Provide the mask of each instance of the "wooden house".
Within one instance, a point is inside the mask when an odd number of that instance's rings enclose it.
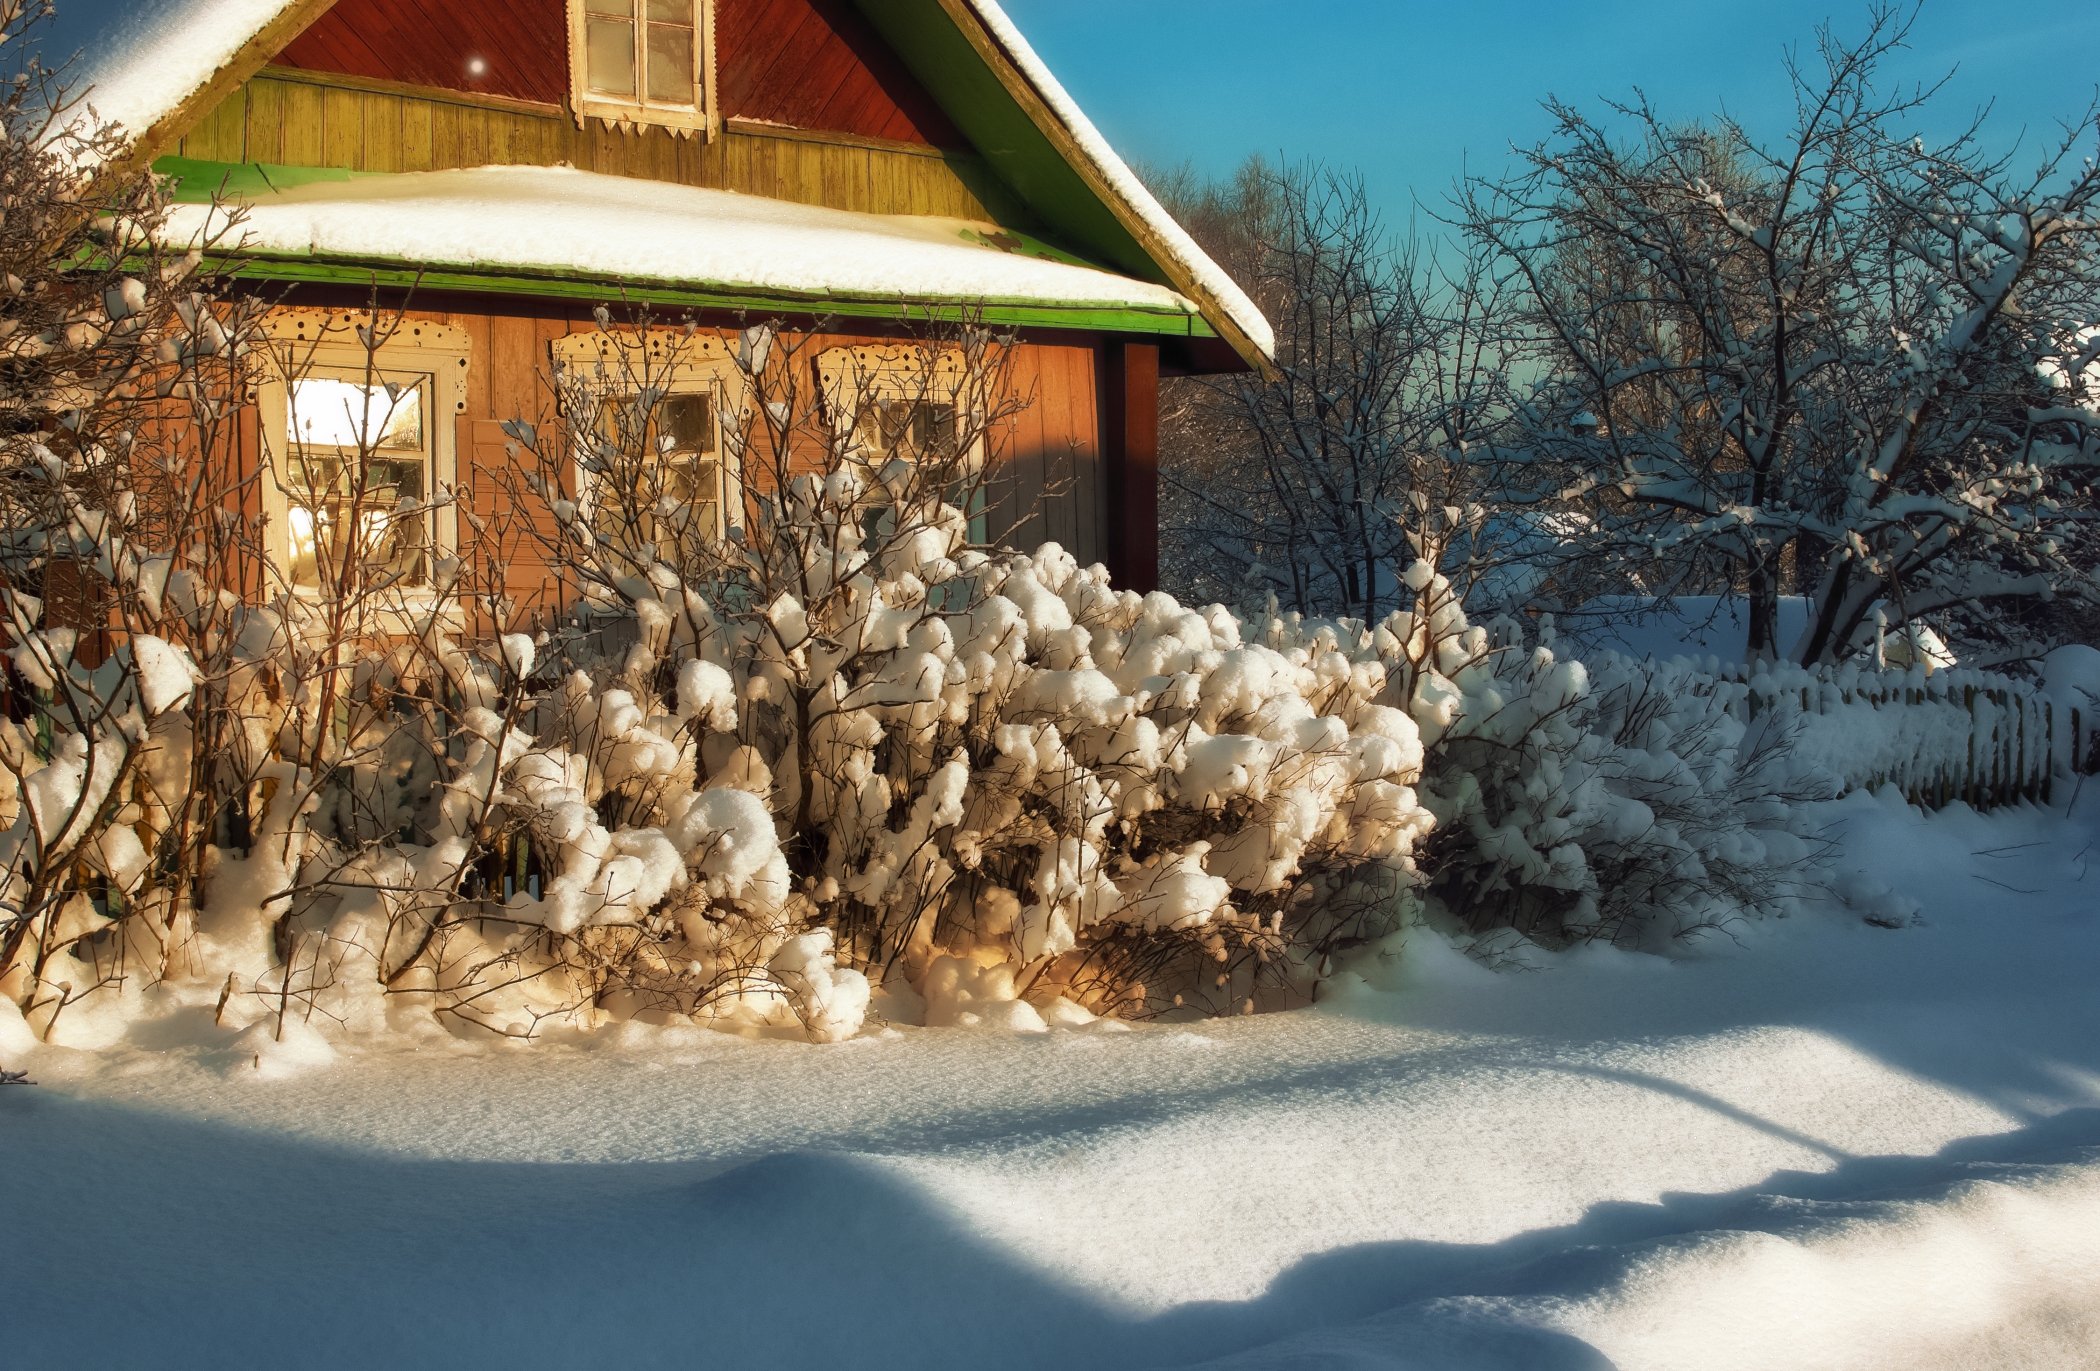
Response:
[[[994,489],[1019,544],[1055,540],[1139,590],[1155,584],[1159,377],[1265,367],[1274,342],[1260,313],[1145,192],[992,0],[61,0],[45,46],[52,58],[78,53],[69,80],[95,117],[126,129],[134,161],[175,178],[185,201],[231,196],[246,208],[237,271],[277,302],[271,328],[314,345],[307,384],[349,393],[368,378],[327,322],[378,298],[408,319],[379,359],[390,374],[418,377],[420,408],[385,433],[386,480],[407,491],[487,485],[504,449],[503,420],[531,413],[551,366],[607,347],[594,306],[625,300],[699,319],[703,348],[721,356],[739,320],[772,317],[817,338],[811,359],[898,345],[911,324],[968,313],[1017,337],[1010,382],[1033,398],[1004,443]],[[684,429],[703,451],[729,397],[721,374],[699,365]],[[300,412],[287,383],[261,387],[250,421],[261,435],[289,436]],[[313,514],[279,486],[267,511],[295,571]],[[714,463],[694,499],[735,503],[734,475]],[[441,513],[427,535],[440,549],[451,534]]]

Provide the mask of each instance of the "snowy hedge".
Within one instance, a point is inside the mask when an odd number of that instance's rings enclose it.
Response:
[[[890,1011],[933,1022],[1034,1016],[1016,1001],[1124,1012],[1178,1001],[1238,1009],[1267,985],[1287,989],[1324,952],[1391,927],[1429,816],[1414,793],[1423,755],[1414,719],[1391,704],[1383,665],[1324,630],[1249,632],[1227,613],[1118,592],[1053,546],[1031,556],[960,553],[960,534],[886,577],[848,557],[823,623],[783,596],[752,616],[721,616],[686,586],[659,585],[635,607],[633,644],[613,660],[590,658],[606,634],[502,639],[477,652],[438,641],[357,662],[350,689],[392,701],[332,775],[297,766],[314,701],[286,683],[326,676],[300,660],[304,606],[295,600],[245,614],[232,669],[208,684],[159,654],[137,701],[111,700],[118,733],[140,735],[147,760],[104,793],[84,780],[85,733],[61,736],[6,804],[16,837],[115,813],[90,852],[100,900],[72,902],[29,936],[51,954],[13,969],[12,994],[48,1018],[82,985],[188,985],[227,1018],[295,1015],[370,1026],[412,1001],[503,1032],[651,1012],[802,1026],[819,1039],[853,1034],[867,1013],[870,977],[893,988]],[[156,769],[187,770],[191,706],[202,688],[240,719],[224,774],[246,778],[236,807],[245,830],[210,845],[200,908],[155,881],[141,854],[164,838]],[[797,494],[853,537],[853,499],[812,486]],[[59,688],[95,692],[96,674],[59,667]],[[957,587],[952,609],[928,610],[939,586]]]
[[[143,755],[106,793],[86,780],[86,734],[40,743],[49,756],[4,803],[14,844],[107,814],[85,858],[97,888],[29,931],[42,959],[12,966],[8,989],[37,1025],[84,1042],[139,1010],[141,995],[211,1004],[224,1023],[376,1030],[406,1011],[516,1035],[640,1016],[795,1028],[821,1040],[852,1036],[871,1012],[919,1023],[1023,1026],[1180,1006],[1217,1012],[1300,1001],[1341,952],[1380,940],[1417,909],[1476,928],[1510,925],[1547,942],[1602,936],[1643,943],[1784,909],[1814,867],[1783,748],[1755,744],[1715,698],[1620,661],[1602,677],[1467,624],[1444,582],[1417,574],[1422,608],[1365,628],[1276,616],[1254,622],[1117,590],[1052,544],[1031,555],[968,551],[959,520],[883,566],[859,553],[865,490],[806,480],[788,500],[848,555],[805,571],[821,616],[790,596],[732,613],[661,568],[627,607],[570,630],[464,648],[437,633],[331,674],[307,655],[328,649],[300,600],[245,611],[216,680],[174,649],[135,647],[136,672],[68,670],[49,635],[29,634],[14,660],[61,691],[119,690],[105,711]],[[152,800],[187,774],[196,710],[236,717],[220,775],[244,778],[191,902],[150,860],[173,812]],[[386,702],[314,772],[313,681]]]

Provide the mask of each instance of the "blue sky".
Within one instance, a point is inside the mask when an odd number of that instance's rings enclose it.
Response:
[[[1548,130],[1538,102],[1549,92],[1588,108],[1640,85],[1667,116],[1691,118],[1726,108],[1759,129],[1782,132],[1791,114],[1781,61],[1787,44],[1808,45],[1816,25],[1830,18],[1845,36],[1864,30],[1866,0],[1282,0],[1003,0],[1005,7],[1116,146],[1131,159],[1155,164],[1192,160],[1204,171],[1222,174],[1253,151],[1312,154],[1361,171],[1392,222],[1406,219],[1414,197],[1438,205],[1461,170],[1492,171],[1506,165],[1510,145],[1535,141]],[[2100,2],[2071,0],[2035,7],[2004,0],[1926,0],[1908,51],[1889,71],[1909,81],[1957,72],[1939,102],[1939,133],[1995,101],[1986,130],[2002,148],[2030,129],[2028,147],[2084,108],[2100,80]]]

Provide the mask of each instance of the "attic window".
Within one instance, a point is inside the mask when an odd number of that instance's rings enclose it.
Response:
[[[684,135],[708,135],[714,127],[713,0],[569,0],[572,102],[579,124],[593,117],[618,127],[661,126]]]

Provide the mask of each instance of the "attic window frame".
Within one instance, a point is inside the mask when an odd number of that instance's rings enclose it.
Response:
[[[648,0],[635,0],[635,95],[630,98],[608,95],[590,90],[588,38],[589,0],[567,0],[569,26],[570,102],[578,127],[585,127],[592,118],[623,132],[658,126],[680,137],[713,138],[720,130],[715,53],[715,0],[691,0],[694,24],[694,105],[678,105],[652,102],[647,95],[647,58]]]

